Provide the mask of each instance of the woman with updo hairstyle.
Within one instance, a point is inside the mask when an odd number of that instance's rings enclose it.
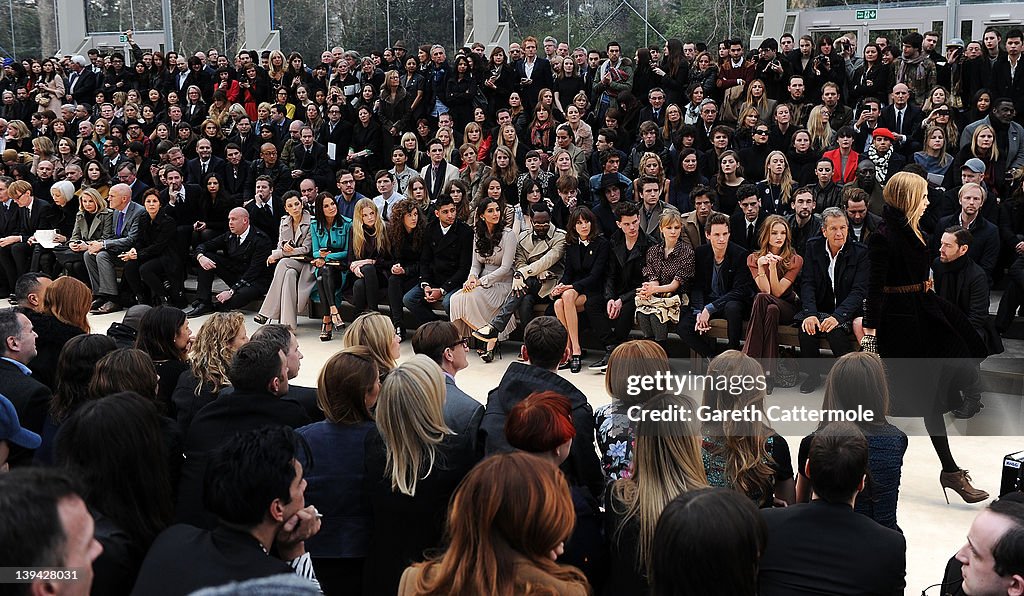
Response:
[[[499,596],[522,594],[558,594],[564,596],[583,596],[591,593],[590,584],[577,568],[555,564],[551,555],[560,551],[573,529],[573,504],[564,476],[555,466],[523,452],[493,455],[471,471],[453,497],[448,523],[449,545],[444,553],[408,568],[402,576],[398,592],[399,596],[420,596],[450,594],[489,594]]]
[[[320,532],[306,541],[306,549],[311,555],[317,578],[326,594],[362,593],[363,568],[368,549],[372,520],[364,489],[365,440],[368,434],[375,429],[372,413],[380,390],[379,372],[371,350],[365,346],[352,346],[341,350],[329,358],[320,372],[317,388],[317,403],[327,419],[300,428],[295,431],[307,441],[315,467],[308,468],[305,478],[307,482],[306,503],[314,505],[323,516]]]
[[[608,594],[648,594],[651,565],[655,553],[653,546],[656,524],[664,508],[679,495],[708,486],[701,455],[701,442],[696,422],[669,422],[644,419],[636,424],[635,456],[630,477],[617,479],[607,492],[605,530],[610,545],[610,572]],[[694,401],[685,395],[662,394],[648,400],[644,407],[653,410],[680,408],[693,412],[697,410]]]
[[[247,333],[243,314],[237,311],[215,313],[202,324],[191,346],[188,357],[190,369],[181,373],[171,398],[176,414],[176,419],[184,434],[196,413],[203,407],[215,399],[220,391],[231,384],[228,372],[234,353],[248,341]]]
[[[731,488],[745,495],[760,507],[771,507],[777,500],[789,504],[795,502],[795,487],[789,446],[785,439],[766,424],[749,416],[739,418],[726,415],[733,412],[759,411],[763,421],[765,393],[764,370],[756,360],[736,350],[727,350],[712,360],[706,374],[713,379],[733,379],[754,380],[743,387],[720,383],[706,383],[702,404],[706,411],[722,413],[723,421],[708,421],[703,424],[702,455],[708,482],[711,486]]]
[[[633,445],[636,439],[636,430],[627,413],[630,407],[643,404],[654,393],[630,385],[632,379],[670,373],[670,364],[666,351],[656,342],[649,340],[631,340],[617,346],[609,357],[605,377],[605,389],[613,401],[595,410],[595,425],[598,447],[605,476],[608,482],[630,477],[633,463]]]
[[[92,293],[88,286],[73,277],[66,276],[56,279],[46,290],[43,301],[43,309],[41,314],[33,316],[33,326],[37,335],[36,344],[37,354],[28,364],[34,378],[50,388],[54,388],[54,376],[57,366],[59,354],[67,342],[73,337],[90,332],[88,316],[92,300]]]
[[[454,434],[445,423],[443,410],[446,393],[444,375],[438,365],[426,355],[416,355],[387,374],[381,386],[376,409],[377,432],[370,432],[366,448],[367,500],[371,505],[373,524],[364,577],[364,594],[393,594],[397,592],[401,575],[406,567],[422,558],[425,550],[442,546],[445,519],[450,499],[459,484],[479,458],[469,441]],[[567,519],[571,520],[571,503],[568,502]],[[546,552],[557,546],[557,542],[546,546]]]
[[[361,315],[352,322],[344,336],[342,347],[347,348],[358,346],[364,346],[368,348],[381,376],[382,377],[397,366],[397,360],[400,356],[400,341],[396,329],[388,317],[380,313],[369,312]]]
[[[757,578],[758,562],[767,545],[768,531],[763,518],[749,500],[732,490],[721,488],[708,488],[683,493],[667,505],[657,523],[652,544],[651,596],[755,596],[757,592]]]

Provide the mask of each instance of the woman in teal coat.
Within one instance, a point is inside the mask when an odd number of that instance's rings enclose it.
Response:
[[[312,263],[315,269],[316,287],[321,301],[325,308],[322,329],[320,336],[321,341],[332,340],[334,328],[340,328],[344,326],[338,307],[340,300],[339,291],[343,286],[347,269],[343,264],[348,256],[349,237],[351,230],[351,220],[340,214],[334,198],[330,193],[322,192],[315,199],[315,218],[311,224],[312,240]]]

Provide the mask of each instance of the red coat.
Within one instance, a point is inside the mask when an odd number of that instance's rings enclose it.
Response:
[[[841,167],[842,159],[840,155],[840,148],[823,153],[823,158],[832,161],[834,170],[833,177],[833,181],[839,183],[848,183],[856,180],[856,173],[859,160],[859,153],[851,150],[850,156],[847,161],[845,171],[841,171]]]

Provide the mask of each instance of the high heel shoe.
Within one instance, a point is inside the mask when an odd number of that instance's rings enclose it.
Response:
[[[582,367],[582,360],[581,355],[572,355],[570,361],[570,372],[574,374],[580,372]]]
[[[253,318],[254,322],[260,325],[268,324],[269,318],[261,314],[257,313]]]
[[[332,323],[322,323],[322,330],[319,337],[321,341],[325,342],[331,340],[333,336],[333,327]]]
[[[340,313],[331,313],[331,318],[334,328],[341,329],[345,327],[345,323],[341,317]]]
[[[949,504],[947,489],[953,489],[966,503],[976,503],[988,499],[990,495],[985,491],[976,488],[971,485],[971,478],[966,470],[960,469],[954,472],[940,472],[940,482],[947,504]]]
[[[481,359],[486,363],[492,363],[496,352],[499,359],[501,359],[500,344],[495,338],[487,343],[487,348],[481,356]]]

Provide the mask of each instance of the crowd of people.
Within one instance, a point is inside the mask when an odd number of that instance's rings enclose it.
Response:
[[[626,55],[617,41],[600,51],[529,37],[506,48],[420,46],[413,55],[402,43],[366,56],[334,47],[313,60],[281,51],[179,54],[143,51],[131,39],[131,64],[121,53],[5,62],[0,82],[3,162],[0,166],[0,290],[19,305],[0,313],[0,462],[14,470],[0,480],[0,549],[7,564],[87,568],[93,594],[278,593],[285,590],[377,594],[649,593],[686,594],[901,593],[907,549],[895,516],[906,436],[886,421],[886,413],[923,417],[942,467],[940,483],[971,503],[988,499],[952,457],[942,415],[970,418],[982,409],[978,363],[998,350],[1024,299],[1024,79],[1014,78],[1024,34],[989,29],[980,43],[951,39],[942,55],[934,32],[865,44],[860,57],[854,36],[765,39],[755,53],[733,38],[709,48],[676,39]],[[780,359],[780,326],[797,325],[807,394],[825,385],[825,409],[867,404],[877,415],[871,425],[824,425],[801,443],[795,469],[786,439],[762,423],[664,427],[628,420],[630,406],[695,408],[692,398],[627,391],[627,378],[667,371],[674,332],[714,375],[764,377],[764,385],[739,392],[705,390],[702,404],[719,411],[757,409],[788,374]],[[1024,512],[1007,496],[981,513],[946,575],[972,596],[1024,589]],[[487,364],[514,330],[523,330],[520,362],[511,363],[482,406],[455,385],[473,347]],[[342,349],[324,363],[316,389],[293,386],[302,358],[295,332],[305,311],[322,317],[319,340],[341,339]],[[570,378],[581,371],[593,338],[612,403],[595,411]],[[879,364],[886,359],[956,361],[940,374]],[[88,316],[127,309],[107,335],[91,333]],[[996,284],[1006,287],[994,322],[989,317],[989,293]],[[400,342],[410,339],[417,357],[398,365]],[[243,310],[262,326],[247,338]],[[188,319],[212,314],[193,337]],[[838,361],[817,359],[824,341]],[[827,533],[835,548],[806,539]]]

